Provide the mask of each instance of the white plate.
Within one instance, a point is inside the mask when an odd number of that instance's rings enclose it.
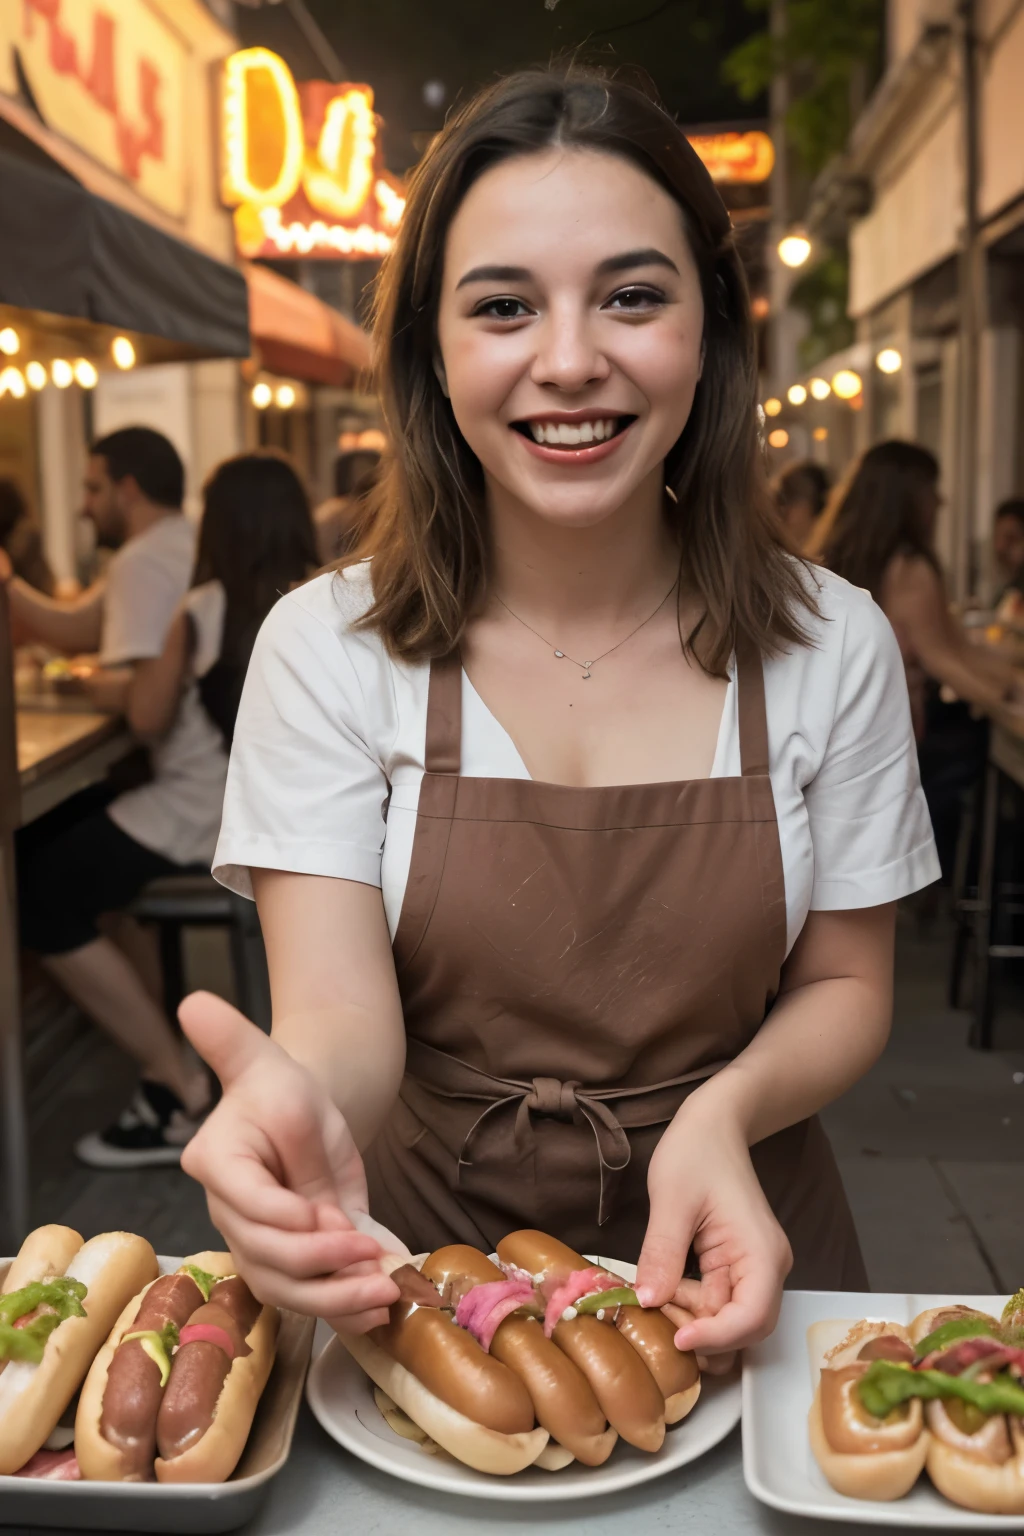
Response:
[[[906,1324],[927,1308],[962,1303],[998,1315],[1007,1297],[928,1294],[792,1292],[785,1293],[779,1325],[767,1341],[746,1354],[743,1378],[743,1457],[745,1481],[753,1495],[767,1504],[788,1513],[838,1521],[944,1530],[1024,1531],[1024,1517],[975,1514],[950,1503],[937,1492],[924,1474],[903,1500],[880,1503],[848,1498],[831,1489],[810,1451],[806,1421],[816,1383],[816,1367],[809,1358],[806,1333],[810,1324],[828,1319],[858,1320],[866,1317]]]
[[[307,1380],[306,1397],[322,1428],[337,1442],[364,1461],[403,1480],[452,1494],[519,1502],[549,1502],[599,1496],[640,1484],[694,1461],[718,1444],[740,1420],[740,1385],[738,1380],[704,1377],[700,1398],[692,1413],[677,1426],[668,1429],[662,1450],[652,1456],[620,1442],[602,1467],[588,1468],[574,1463],[556,1474],[531,1467],[511,1477],[490,1476],[469,1468],[444,1455],[430,1455],[392,1432],[375,1406],[372,1383],[324,1323],[319,1324],[314,1344],[314,1361]],[[631,1281],[635,1276],[635,1267],[616,1261],[596,1260]]]

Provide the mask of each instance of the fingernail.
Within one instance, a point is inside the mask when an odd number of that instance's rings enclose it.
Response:
[[[674,1343],[676,1348],[682,1351],[692,1348],[695,1336],[694,1331],[690,1328],[682,1328],[675,1334]]]
[[[638,1301],[641,1306],[650,1307],[655,1304],[655,1293],[652,1287],[648,1286],[640,1286],[635,1288]]]

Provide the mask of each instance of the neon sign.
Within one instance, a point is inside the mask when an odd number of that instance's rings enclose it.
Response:
[[[296,84],[285,62],[271,51],[257,46],[231,55],[224,65],[222,108],[222,197],[234,213],[237,245],[242,256],[367,257],[384,256],[390,248],[406,203],[399,183],[383,167],[373,93],[369,86],[315,81]]]
[[[771,138],[760,129],[744,132],[730,132],[702,135],[689,135],[689,142],[701,158],[714,181],[724,183],[759,183],[767,180],[774,166],[775,154]]]

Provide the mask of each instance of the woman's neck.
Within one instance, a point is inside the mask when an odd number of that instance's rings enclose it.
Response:
[[[669,587],[679,570],[679,550],[676,537],[665,516],[660,467],[619,510],[591,527],[567,527],[541,517],[497,486],[488,488],[491,545],[490,590],[516,613],[531,620],[588,621],[614,624],[634,616],[638,607]]]

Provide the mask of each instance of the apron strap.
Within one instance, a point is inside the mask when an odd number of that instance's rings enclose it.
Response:
[[[769,772],[769,753],[763,663],[759,650],[749,637],[741,634],[736,645],[739,738],[742,776],[767,776]]]
[[[428,693],[425,754],[425,771],[430,774],[459,776],[461,764],[461,728],[462,674],[461,651],[457,648],[446,656],[431,660]]]

